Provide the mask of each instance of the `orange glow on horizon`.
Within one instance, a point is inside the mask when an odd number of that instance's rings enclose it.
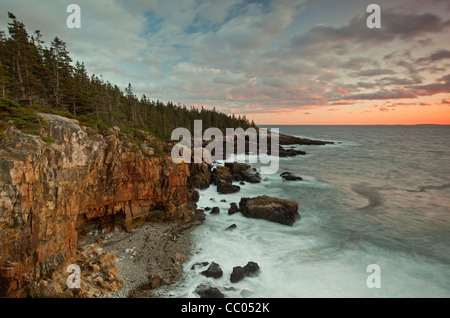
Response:
[[[287,125],[398,125],[435,124],[446,125],[450,125],[450,105],[445,105],[439,105],[420,106],[416,105],[408,107],[392,107],[374,106],[367,108],[350,107],[346,106],[337,108],[332,106],[328,107],[304,110],[286,111],[273,111],[269,113],[263,113],[247,114],[247,117],[253,119],[257,125],[268,125],[272,124]]]

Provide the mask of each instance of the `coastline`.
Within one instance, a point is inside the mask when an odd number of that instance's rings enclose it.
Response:
[[[183,282],[183,264],[194,251],[191,232],[205,221],[205,211],[198,207],[188,221],[154,223],[148,222],[130,232],[116,232],[108,234],[105,239],[97,244],[106,252],[113,252],[117,258],[116,264],[119,269],[118,276],[124,280],[125,286],[116,292],[102,295],[103,298],[161,298],[170,297],[170,288]],[[298,145],[317,145],[332,144],[332,142],[315,140],[280,134],[280,156],[290,157],[307,154],[305,152],[282,147],[281,145],[287,146]],[[214,186],[214,169],[211,169],[212,177],[207,186]],[[211,175],[207,174],[209,180]]]

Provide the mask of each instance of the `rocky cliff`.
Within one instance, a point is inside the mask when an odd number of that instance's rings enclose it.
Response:
[[[193,211],[187,202],[188,195],[186,183],[190,173],[188,164],[175,164],[165,155],[154,156],[149,147],[138,147],[120,139],[120,129],[110,129],[106,135],[91,134],[75,120],[56,115],[40,114],[45,122],[38,136],[25,134],[12,127],[8,129],[0,145],[0,296],[19,297],[29,295],[29,283],[48,276],[72,262],[76,256],[78,235],[93,224],[111,229],[117,227],[129,230],[147,220],[156,221],[173,221],[187,219]]]

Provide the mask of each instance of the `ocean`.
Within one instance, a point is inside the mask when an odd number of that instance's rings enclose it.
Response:
[[[316,146],[297,146],[293,148],[306,151],[307,155],[280,159],[278,174],[262,175],[262,183],[243,185],[238,193],[224,195],[218,194],[214,185],[200,192],[199,208],[218,206],[221,211],[219,215],[206,214],[205,223],[193,231],[193,250],[184,265],[184,280],[170,288],[169,297],[199,297],[194,291],[200,283],[207,283],[218,288],[228,297],[288,297],[450,297],[450,126],[419,125],[415,126],[263,126],[267,128],[278,127],[282,134],[336,142],[332,145]],[[262,194],[297,201],[301,218],[291,227],[263,220],[246,218],[239,213],[227,215],[231,201],[239,204],[240,197],[254,197]],[[248,277],[237,283],[230,283],[230,275],[234,266],[244,266],[249,261],[257,262],[262,272],[256,277]],[[197,262],[217,262],[223,270],[224,276],[218,279],[208,278],[199,273],[207,267],[190,268]],[[377,278],[378,286],[369,289],[368,280],[373,281],[372,271],[367,269],[370,264],[378,264]],[[285,181],[279,175],[287,170],[302,177],[303,181]],[[224,230],[233,223],[238,227],[231,231]],[[259,164],[250,164],[257,169]]]

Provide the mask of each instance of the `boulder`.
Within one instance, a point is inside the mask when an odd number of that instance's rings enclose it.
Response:
[[[217,182],[217,191],[221,194],[229,194],[234,193],[240,191],[240,187],[236,185],[231,184],[231,183],[226,181],[222,179],[219,179]]]
[[[235,213],[239,212],[239,209],[236,203],[234,203],[234,202],[230,204],[230,207],[228,211],[228,214],[231,215]]]
[[[220,265],[214,262],[212,262],[210,266],[209,266],[207,270],[201,272],[201,274],[207,277],[219,278],[223,276],[223,272],[221,268],[220,269]]]
[[[251,168],[251,166],[247,164],[243,163],[231,163],[227,162],[226,164],[225,162],[225,167],[228,167],[231,171],[232,173],[236,173],[238,174]]]
[[[235,266],[237,267],[233,267],[233,270],[230,276],[230,279],[231,283],[235,283],[240,281],[245,278],[246,272],[244,268],[240,266]]]
[[[303,179],[299,176],[290,172],[284,172],[279,175],[285,180],[290,181],[299,181]]]
[[[259,266],[256,262],[250,261],[244,266],[244,269],[247,277],[248,276],[256,276],[260,274],[260,270]]]
[[[229,168],[224,166],[217,166],[217,167],[213,169],[211,176],[211,180],[213,184],[217,184],[219,180],[223,180],[229,183],[233,182],[232,181],[232,174]]]
[[[232,230],[237,228],[237,225],[235,224],[233,224],[231,225],[224,230]]]
[[[250,168],[246,170],[241,172],[240,173],[244,180],[245,181],[252,183],[257,183],[261,182],[261,177],[260,175],[255,168]]]
[[[241,198],[239,205],[240,211],[244,216],[251,218],[259,218],[286,225],[292,226],[293,224],[300,216],[298,212],[299,207],[297,202],[291,200],[281,199],[264,195],[253,198]]]
[[[220,208],[216,206],[214,207],[213,207],[210,213],[211,214],[220,214]]]
[[[200,284],[196,289],[195,292],[202,298],[224,298],[224,295],[218,288],[214,287],[204,284]]]
[[[256,262],[250,261],[244,267],[238,266],[234,267],[231,275],[230,276],[230,280],[233,284],[240,281],[246,277],[252,277],[256,276],[260,274],[260,270],[259,266]]]
[[[188,200],[195,203],[196,202],[198,202],[200,197],[199,194],[200,193],[196,190],[194,189],[190,191],[188,189]]]
[[[192,163],[189,165],[190,175],[187,180],[187,184],[190,188],[194,188],[203,189],[208,188],[211,182],[211,165],[208,164],[203,162],[204,163]]]

